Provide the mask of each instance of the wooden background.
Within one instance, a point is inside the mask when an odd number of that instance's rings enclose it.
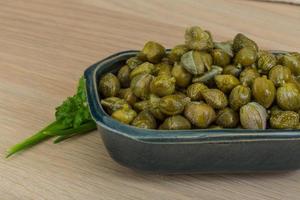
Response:
[[[68,96],[73,94],[78,80],[86,67],[115,52],[130,49],[140,49],[146,40],[153,40],[163,43],[167,48],[183,42],[184,28],[191,25],[199,25],[212,32],[216,40],[230,39],[238,32],[243,32],[258,42],[260,46],[269,49],[300,50],[300,6],[251,1],[234,1],[216,0],[212,1],[186,0],[153,0],[149,1],[129,0],[101,0],[0,0],[0,150],[1,154],[0,165],[0,200],[56,200],[137,199],[182,200],[186,199],[217,200],[264,200],[268,199],[295,200],[300,198],[300,171],[276,174],[194,175],[158,175],[132,171],[115,163],[108,155],[97,132],[56,145],[49,141],[8,159],[4,159],[5,149],[35,132],[52,120],[54,108]]]

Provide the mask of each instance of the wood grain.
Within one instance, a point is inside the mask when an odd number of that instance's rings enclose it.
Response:
[[[256,199],[267,200],[297,200],[300,195],[300,171],[274,174],[196,175],[159,175],[133,171],[117,164],[109,157],[97,132],[96,132],[55,145],[48,141],[9,159],[4,159],[5,149],[33,133],[52,120],[54,108],[64,99],[74,93],[76,83],[85,68],[112,53],[128,49],[140,49],[146,40],[161,41],[167,48],[182,42],[184,29],[188,25],[200,25],[213,33],[216,40],[230,39],[238,32],[244,32],[258,42],[260,46],[269,49],[300,50],[300,10],[297,6],[251,1],[233,1],[217,0],[213,1],[187,0],[154,0],[148,1],[128,0],[124,1],[116,0],[107,1],[103,0],[17,0],[11,1],[1,0],[0,5],[0,78],[0,152],[3,153],[0,160],[0,200],[20,200],[37,199],[42,200],[101,199],[105,200],[122,199],[144,199],[181,200],[185,199],[220,200],[252,200]]]

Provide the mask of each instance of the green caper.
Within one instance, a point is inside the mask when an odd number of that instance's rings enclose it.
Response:
[[[118,79],[115,75],[111,73],[108,73],[102,77],[99,82],[99,90],[102,96],[105,97],[112,97],[117,95],[119,91],[120,87],[120,83]]]
[[[195,83],[193,84],[192,84],[188,87],[186,92],[188,97],[193,101],[200,100],[203,98],[201,92],[206,89],[208,89],[208,87],[202,83]]]
[[[129,107],[124,107],[121,109],[119,109],[115,111],[112,113],[111,117],[121,122],[126,124],[130,124],[137,115],[136,111],[135,111],[128,106]]]
[[[155,77],[150,84],[150,89],[151,93],[155,94],[161,97],[168,95],[171,95],[175,90],[175,86],[176,80],[175,78],[168,75],[160,75],[156,77]]]
[[[244,67],[250,66],[256,62],[257,57],[257,53],[253,48],[247,47],[245,47],[238,51],[234,59],[235,64],[239,64],[243,66]]]
[[[202,95],[206,102],[208,104],[212,107],[216,109],[221,109],[225,108],[228,104],[228,101],[226,96],[221,90],[217,89],[207,89],[202,91]]]
[[[136,76],[140,74],[153,74],[155,70],[155,66],[151,63],[147,62],[146,62],[142,63],[142,64],[138,66],[130,72],[130,79],[132,79]]]
[[[234,110],[238,110],[244,105],[250,102],[251,98],[251,89],[249,87],[242,85],[238,85],[232,90],[229,96],[229,101],[230,107]]]
[[[280,65],[276,65],[276,66],[272,68],[269,72],[269,78],[275,85],[277,87],[284,83],[284,82],[288,82],[291,79],[292,75],[291,71],[288,67]]]
[[[198,82],[208,84],[213,81],[214,77],[217,75],[222,73],[223,69],[222,67],[217,66],[213,65],[211,70],[209,71],[208,71],[202,75],[199,76],[195,76],[192,80],[193,83],[197,83]]]
[[[100,103],[101,103],[101,104],[109,114],[110,114],[115,111],[124,107],[128,107],[128,103],[123,99],[121,99],[117,97],[107,97],[109,98],[102,99]]]
[[[215,65],[219,66],[224,67],[230,63],[231,59],[229,55],[224,51],[221,49],[213,49],[211,55],[212,53],[213,61],[214,65]]]
[[[133,106],[136,102],[137,101],[137,97],[135,96],[133,92],[130,88],[125,88],[127,89],[120,89],[119,92],[118,96],[123,99],[128,103]]]
[[[171,51],[168,56],[168,57],[172,62],[176,62],[180,61],[182,55],[186,53],[189,49],[187,46],[188,45],[183,44],[181,45],[177,45],[172,49],[171,50]]]
[[[160,125],[159,129],[166,130],[180,130],[191,129],[191,123],[184,117],[180,115],[173,115],[175,116],[171,116],[165,119],[163,123]]]
[[[187,104],[184,111],[184,115],[191,123],[197,127],[202,128],[206,128],[215,121],[216,117],[216,114],[213,108],[209,105],[205,103],[191,102]]]
[[[157,127],[157,123],[155,118],[154,117],[148,110],[143,110],[145,111],[141,111],[134,119],[131,123],[132,125],[140,128],[151,129],[155,129]]]
[[[239,81],[235,76],[231,75],[227,75],[221,74],[223,75],[217,75],[214,77],[215,81],[216,84],[219,89],[225,93],[229,93],[235,87],[241,83]]]
[[[156,66],[157,73],[155,74],[160,75],[170,75],[171,77],[172,66],[170,64],[162,62],[163,63],[158,63]]]
[[[132,70],[143,63],[143,61],[139,59],[139,58],[135,56],[136,57],[132,57],[130,58],[126,61],[126,65],[131,69],[129,70]]]
[[[235,65],[228,65],[224,67],[223,70],[223,74],[226,74],[236,76],[234,77],[239,77],[242,70],[242,69],[238,67]]]
[[[117,78],[118,78],[120,83],[123,88],[126,88],[130,86],[130,68],[126,65],[122,67],[121,67],[119,71],[118,70]]]
[[[135,76],[131,81],[130,87],[136,97],[140,98],[144,100],[145,100],[149,97],[150,91],[150,84],[153,79],[153,76],[149,74],[142,74]]]
[[[214,42],[214,47],[217,49],[221,49],[222,51],[226,53],[231,57],[235,56],[234,55],[233,50],[233,41],[232,41],[228,40],[230,41],[220,42]]]
[[[165,55],[165,49],[161,44],[151,41],[150,41],[146,43],[143,48],[139,55],[139,58],[143,60],[146,60],[152,63],[159,63],[161,60]]]
[[[281,109],[285,110],[296,111],[300,109],[300,93],[296,85],[292,83],[284,83],[282,86],[277,89],[277,93],[276,98],[277,103]]]
[[[213,63],[212,57],[209,53],[197,51],[190,51],[181,56],[181,61],[182,65],[186,70],[192,74],[197,75],[202,74],[206,71],[211,69],[212,61]]]
[[[150,103],[149,110],[155,118],[161,121],[163,121],[166,117],[166,115],[161,111],[160,106],[160,100],[162,99],[157,96],[153,94],[150,94],[149,103]]]
[[[191,81],[192,77],[192,75],[186,70],[185,69],[182,65],[176,62],[175,63],[173,68],[172,69],[172,73],[171,71],[172,76],[176,79],[176,85],[179,87],[183,87],[183,88],[189,85]]]
[[[254,102],[251,102],[245,105],[240,108],[240,121],[243,128],[248,129],[266,129],[267,119],[268,115],[266,110],[263,106],[258,103]]]
[[[140,101],[133,104],[133,108],[137,111],[139,112],[150,108],[150,101],[148,100],[142,100],[144,101]]]
[[[163,113],[167,115],[175,115],[179,114],[183,112],[185,106],[189,100],[189,98],[183,98],[179,95],[170,95],[162,97],[159,103],[159,107],[162,113]]]
[[[252,87],[252,93],[256,101],[260,104],[266,108],[269,108],[272,104],[275,98],[276,94],[276,89],[272,81],[266,78],[266,76],[262,76],[264,77],[259,77],[254,80]]]
[[[275,106],[272,106],[270,110],[270,114],[273,115],[279,112],[280,112],[284,111],[280,108],[279,107],[278,105],[273,105]]]
[[[256,69],[251,67],[249,67],[245,68],[241,73],[240,76],[240,80],[243,85],[252,86],[253,82],[256,78],[260,76],[260,75]]]
[[[236,35],[233,41],[233,50],[236,52],[240,51],[241,49],[245,47],[249,47],[255,50],[256,51],[258,51],[258,47],[256,43],[252,40],[244,35],[240,33]]]
[[[275,65],[276,67],[277,61],[277,60],[275,56],[273,54],[263,51],[264,52],[260,52],[258,60],[258,69],[262,71],[262,73],[267,74]]]
[[[297,57],[297,56],[289,54],[287,54],[283,56],[281,60],[282,65],[286,66],[286,67],[290,68],[291,72],[296,76],[299,76],[300,74],[300,61]]]
[[[203,50],[212,49],[214,45],[213,42],[211,35],[208,31],[205,31],[200,28],[201,27],[194,26],[186,29],[185,36],[185,43],[190,49],[197,50]]]
[[[216,118],[216,122],[215,123],[220,126],[226,128],[235,128],[239,122],[239,117],[237,113],[232,109],[227,107],[219,111]]]
[[[270,124],[271,128],[280,129],[290,129],[295,128],[298,126],[299,122],[299,114],[293,111],[280,111],[282,112],[278,112],[274,114],[273,113],[270,119]]]

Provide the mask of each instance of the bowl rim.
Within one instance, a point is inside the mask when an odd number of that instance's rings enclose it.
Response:
[[[121,123],[113,119],[105,112],[100,103],[100,98],[98,94],[96,73],[103,68],[107,68],[107,66],[114,62],[124,60],[128,57],[134,56],[140,51],[136,50],[129,50],[116,53],[92,65],[84,71],[84,75],[86,86],[87,101],[88,103],[90,112],[93,119],[98,125],[112,132],[137,140],[144,142],[158,143],[165,142],[169,143],[180,142],[189,143],[210,142],[214,143],[235,142],[242,142],[274,140],[300,140],[300,134],[299,129],[288,130],[272,129],[259,130],[249,129],[202,129],[180,130],[155,130],[139,128]]]

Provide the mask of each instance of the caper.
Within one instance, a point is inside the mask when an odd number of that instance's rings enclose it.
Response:
[[[203,50],[212,49],[214,45],[213,44],[212,38],[210,33],[207,31],[205,31],[199,27],[195,26],[194,26],[186,29],[185,36],[185,42],[187,46],[191,49],[198,50]]]
[[[245,47],[238,51],[234,59],[235,64],[239,64],[245,67],[250,66],[256,62],[257,57],[257,53],[253,48],[247,47]]]
[[[208,104],[212,107],[216,109],[222,109],[224,108],[228,105],[228,101],[226,96],[221,90],[215,89],[207,89],[203,91],[202,90],[202,95],[206,102]]]
[[[269,78],[275,85],[277,87],[284,83],[289,81],[291,79],[292,75],[291,71],[288,67],[280,65],[276,65],[276,66],[272,68],[269,72]]]
[[[266,76],[262,76],[264,77],[259,77],[254,80],[252,87],[252,93],[256,101],[260,104],[266,108],[269,108],[272,104],[275,98],[276,93],[276,89],[272,81],[266,78]]]
[[[102,99],[100,103],[101,103],[101,104],[106,110],[109,114],[110,114],[115,111],[124,107],[128,107],[128,102],[127,102],[123,99],[121,99],[117,97],[107,97],[109,98]]]
[[[144,46],[139,56],[142,60],[146,60],[152,63],[159,63],[164,56],[165,54],[165,48],[160,44],[152,41],[148,41]]]
[[[282,112],[278,112],[274,114],[273,113],[270,119],[270,124],[271,128],[280,129],[290,129],[295,128],[298,126],[299,122],[299,114],[293,111],[280,111]]]
[[[258,69],[262,71],[262,73],[266,74],[277,64],[277,60],[275,56],[273,54],[266,52],[260,52],[258,60]]]
[[[130,76],[129,74],[130,79],[132,79],[136,76],[140,74],[153,74],[155,70],[155,66],[151,63],[147,62],[146,62],[142,63],[142,64],[138,66],[130,72]]]
[[[104,97],[112,97],[117,95],[119,91],[120,87],[120,83],[118,79],[115,75],[111,73],[108,73],[102,77],[99,82],[99,90],[101,94]]]
[[[232,90],[229,96],[229,102],[230,106],[233,110],[237,110],[244,105],[250,102],[251,98],[251,89],[249,87],[242,85],[238,85]]]
[[[276,97],[277,103],[281,109],[286,110],[296,111],[300,109],[300,93],[296,85],[292,83],[284,83],[282,86],[277,89],[277,92]]]
[[[184,117],[180,115],[173,115],[175,116],[171,116],[165,119],[163,123],[160,125],[159,129],[166,130],[180,130],[191,129],[191,123]]]
[[[197,51],[190,51],[181,56],[181,61],[182,65],[186,70],[192,74],[197,75],[202,74],[206,71],[211,69],[212,62],[212,57],[209,53]]]
[[[243,128],[248,129],[266,129],[267,119],[267,112],[265,108],[261,105],[259,103],[253,102],[251,102],[245,105],[240,108],[240,121]]]
[[[273,105],[275,106],[272,106],[270,110],[270,114],[273,115],[279,112],[280,112],[284,111],[280,108],[279,107],[278,105]]]
[[[160,75],[170,75],[171,77],[172,66],[170,64],[162,62],[163,63],[160,63],[156,64],[156,69],[154,69],[158,72],[155,74]]]
[[[145,100],[149,97],[150,91],[150,84],[153,79],[153,76],[149,74],[142,74],[135,76],[131,81],[130,87],[136,97],[140,98],[144,100]]]
[[[235,87],[241,83],[239,81],[235,76],[231,75],[227,75],[221,74],[223,75],[217,75],[214,77],[216,84],[219,89],[225,93],[229,93]]]
[[[201,100],[203,98],[201,92],[206,89],[208,89],[208,87],[202,83],[193,83],[195,84],[191,84],[187,89],[187,95],[192,101]]]
[[[152,115],[157,119],[161,121],[163,121],[166,117],[166,115],[162,112],[160,108],[160,104],[161,98],[160,98],[157,96],[153,94],[150,94],[149,101],[149,108],[148,108]]]
[[[218,66],[213,65],[211,70],[209,71],[208,71],[202,75],[198,76],[195,76],[192,80],[193,84],[194,83],[198,82],[208,84],[212,82],[215,76],[222,73],[223,70],[224,69]]]
[[[183,98],[179,95],[170,95],[162,97],[159,103],[159,107],[162,113],[166,114],[167,115],[176,115],[182,113],[186,104],[189,100],[189,98]]]
[[[243,85],[252,86],[253,82],[256,78],[260,76],[260,75],[255,68],[249,67],[245,68],[241,73],[240,76],[240,80]]]
[[[214,65],[221,66],[223,67],[229,64],[231,60],[230,56],[224,51],[221,49],[214,49],[212,52],[213,61]]]
[[[126,88],[130,86],[130,68],[126,65],[122,67],[121,67],[119,71],[118,70],[117,78],[118,78],[120,83],[123,88]]]
[[[129,107],[124,107],[121,109],[119,109],[113,112],[111,116],[113,118],[121,122],[126,124],[130,124],[137,115],[136,111],[135,111]]]
[[[233,41],[233,50],[236,52],[240,51],[241,49],[245,47],[249,47],[255,50],[256,51],[258,51],[258,47],[256,43],[252,40],[244,35],[240,33],[238,33],[235,37]]]
[[[219,111],[216,118],[216,122],[215,123],[220,126],[226,128],[235,128],[239,122],[239,117],[237,113],[232,109],[227,107]]]
[[[128,103],[133,106],[136,102],[137,101],[137,97],[135,96],[133,92],[130,88],[125,88],[127,89],[120,89],[119,92],[118,96],[123,99]]]
[[[139,112],[150,108],[150,101],[148,100],[142,100],[144,101],[140,101],[133,104],[133,108],[137,111]]]
[[[299,76],[300,74],[300,61],[297,57],[297,56],[289,54],[285,55],[284,55],[281,60],[282,65],[286,66],[286,67],[290,68],[291,72],[296,76]]]
[[[151,129],[155,129],[157,126],[156,120],[152,114],[147,110],[143,110],[145,111],[141,111],[134,119],[131,123],[132,125],[140,128]]]
[[[176,62],[180,61],[182,55],[186,53],[189,49],[187,45],[183,44],[182,45],[178,45],[171,49],[171,51],[168,56],[168,57],[172,62]]]
[[[189,85],[191,81],[192,77],[192,75],[187,71],[186,70],[182,65],[176,62],[175,61],[174,67],[172,69],[172,75],[176,80],[176,85],[183,88]]]
[[[126,65],[131,69],[129,70],[132,70],[143,63],[143,61],[139,59],[139,58],[135,56],[136,57],[132,57],[130,58],[126,61]]]
[[[213,108],[207,104],[203,103],[193,102],[191,102],[187,104],[184,111],[184,115],[191,123],[197,127],[202,128],[206,128],[215,121],[216,117],[216,114]]]
[[[175,78],[168,75],[160,75],[156,77],[155,77],[150,84],[150,89],[151,93],[155,94],[161,97],[168,95],[171,95],[175,90],[175,84],[176,80]]]
[[[238,67],[235,65],[228,65],[224,67],[223,70],[223,74],[226,74],[236,76],[234,77],[239,77],[242,70],[242,69]]]

